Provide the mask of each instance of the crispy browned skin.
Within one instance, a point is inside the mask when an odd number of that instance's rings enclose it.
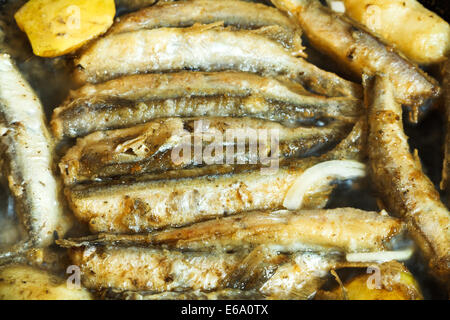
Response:
[[[443,79],[444,101],[444,105],[446,117],[445,119],[446,133],[444,144],[444,158],[442,174],[442,180],[440,186],[442,190],[447,190],[447,192],[450,196],[449,188],[450,170],[450,59],[444,63],[443,74]]]
[[[83,285],[90,289],[116,288],[122,290],[146,290],[156,292],[194,290],[212,290],[221,287],[226,278],[245,256],[241,254],[231,254],[223,253],[219,254],[209,253],[184,253],[176,251],[129,247],[124,248],[116,247],[108,247],[104,248],[89,246],[90,247],[75,248],[70,250],[69,254],[73,264],[80,267],[83,275]]]
[[[295,55],[304,56],[301,38],[301,31],[298,25],[282,12],[274,8],[258,3],[231,0],[225,1],[194,0],[190,1],[182,1],[162,3],[143,9],[131,14],[118,18],[113,26],[109,31],[109,34],[116,33],[121,33],[145,29],[154,29],[164,27],[189,27],[196,23],[207,24],[218,22],[223,22],[225,26],[231,26],[238,29],[252,29],[265,28],[262,34],[280,43]]]
[[[206,73],[201,72],[183,72],[168,74],[153,74],[129,76],[95,85],[87,85],[72,93],[64,103],[53,112],[52,124],[53,133],[58,138],[83,136],[96,131],[127,127],[145,122],[156,118],[169,117],[229,116],[238,117],[247,116],[276,121],[284,121],[294,119],[308,121],[312,119],[326,117],[353,122],[360,113],[362,109],[360,100],[352,98],[332,98],[310,94],[299,84],[283,79],[274,79],[247,73],[233,72]]]
[[[160,293],[128,291],[122,292],[115,290],[105,290],[104,296],[108,299],[143,300],[243,300],[249,299],[254,300],[268,299],[287,300],[306,300],[311,299],[326,280],[326,276],[329,270],[337,266],[341,265],[345,268],[345,264],[335,260],[331,257],[322,256],[310,253],[303,253],[292,257],[290,261],[275,267],[276,271],[270,272],[267,278],[255,288],[247,289],[228,288],[211,291],[191,290],[180,292],[166,292]]]
[[[102,296],[104,299],[117,300],[260,300],[266,297],[257,290],[224,289],[209,291],[191,290],[182,292],[170,291],[162,292],[162,293],[131,291],[121,291],[108,289],[104,292]]]
[[[186,169],[130,179],[122,179],[109,182],[78,185],[66,189],[66,196],[75,215],[80,221],[88,223],[90,228],[93,232],[115,232],[120,233],[143,232],[156,228],[184,225],[214,217],[255,209],[276,209],[282,205],[285,195],[292,184],[306,169],[319,162],[307,159],[297,161],[291,166],[283,166],[273,174],[265,175],[261,173],[258,166],[232,165],[210,166],[204,168]]]
[[[440,89],[437,81],[429,76],[415,65],[404,59],[393,50],[382,43],[373,36],[362,30],[338,14],[332,12],[315,0],[272,0],[278,7],[289,11],[293,16],[297,17],[304,32],[311,43],[319,50],[327,54],[360,76],[364,73],[371,75],[382,73],[389,76],[395,88],[395,94],[398,101],[415,108],[414,117],[417,122],[418,108],[426,99],[438,96]]]
[[[194,224],[190,226],[142,235],[125,235],[103,234],[88,238],[86,243],[103,245],[154,246],[179,250],[210,251],[216,249],[226,251],[253,248],[260,245],[278,247],[282,252],[292,250],[346,252],[377,251],[386,249],[386,244],[392,237],[401,233],[403,228],[399,219],[394,218],[374,212],[369,212],[351,208],[338,208],[340,209],[291,211],[283,210],[271,212],[261,211],[249,212],[229,217],[220,218]],[[83,239],[78,244],[84,244]],[[66,243],[62,241],[60,245]]]
[[[110,35],[100,38],[89,47],[76,61],[77,69],[76,76],[79,82],[83,83],[87,82],[96,83],[129,74],[150,73],[187,70],[216,71],[233,70],[261,74],[267,76],[278,76],[283,75],[295,80],[313,91],[323,95],[360,97],[360,87],[356,84],[343,79],[336,75],[322,70],[300,58],[296,58],[280,44],[259,34],[260,30],[234,30],[214,25],[196,25],[189,28],[168,28],[148,29]]]
[[[369,152],[371,173],[378,190],[383,197],[383,201],[390,211],[403,217],[411,234],[427,259],[432,272],[446,282],[450,279],[450,213],[440,200],[438,193],[429,179],[421,170],[420,160],[410,153],[406,135],[403,130],[401,105],[396,102],[394,96],[394,87],[387,77],[376,77],[366,80],[366,101],[369,112]]]
[[[270,170],[268,165],[220,165],[171,171],[156,174],[134,175],[115,180],[76,186],[67,188],[65,192],[72,210],[78,219],[88,224],[93,232],[115,232],[119,233],[138,232],[169,226],[179,226],[227,214],[234,214],[244,211],[262,209],[276,209],[281,207],[286,194],[293,182],[308,168],[322,161],[346,159],[362,160],[365,132],[364,122],[358,122],[350,134],[333,150],[321,156],[297,160],[289,159],[280,161],[278,170],[262,173],[261,168]],[[327,190],[326,196],[320,192],[304,203],[304,208],[318,208],[326,204],[327,196],[331,190]],[[317,202],[318,194],[321,201]]]
[[[345,136],[350,128],[348,124],[334,123],[324,127],[288,127],[276,122],[252,118],[210,117],[208,118],[169,118],[154,120],[142,125],[124,129],[96,132],[78,140],[76,145],[68,151],[62,159],[59,165],[65,184],[70,185],[77,183],[111,178],[125,175],[157,172],[192,167],[197,163],[193,156],[174,163],[172,157],[172,151],[187,141],[197,144],[203,154],[216,143],[225,149],[225,139],[230,130],[235,130],[236,138],[231,141],[227,141],[228,146],[231,142],[238,143],[243,152],[233,154],[233,160],[224,153],[215,155],[211,155],[209,159],[202,159],[212,163],[223,163],[230,160],[248,163],[257,163],[260,159],[259,151],[253,150],[250,154],[248,136],[253,142],[254,150],[258,142],[258,130],[277,130],[279,137],[279,157],[297,157],[304,156],[314,148],[314,152],[336,143]],[[268,139],[264,156],[268,157],[271,146]],[[218,135],[219,141],[214,141]]]

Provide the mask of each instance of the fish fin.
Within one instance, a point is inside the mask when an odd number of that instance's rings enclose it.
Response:
[[[257,289],[272,276],[280,264],[284,262],[287,258],[285,255],[264,246],[259,246],[249,253],[230,275],[229,275],[225,281],[225,287],[244,290]]]

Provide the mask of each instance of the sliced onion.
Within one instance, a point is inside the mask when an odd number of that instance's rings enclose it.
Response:
[[[411,247],[403,250],[393,251],[367,252],[365,253],[348,253],[346,256],[346,260],[349,262],[385,262],[394,260],[399,261],[404,261],[410,259],[414,251],[415,250]]]
[[[345,5],[343,1],[338,1],[330,0],[328,1],[329,7],[330,7],[332,11],[339,13],[345,13],[346,9]]]
[[[366,176],[365,165],[357,161],[349,160],[334,160],[332,161],[323,162],[306,170],[293,184],[289,189],[284,200],[283,206],[290,210],[297,210],[301,208],[305,194],[312,188],[317,188],[329,184],[331,180],[338,179],[342,180],[362,177]]]

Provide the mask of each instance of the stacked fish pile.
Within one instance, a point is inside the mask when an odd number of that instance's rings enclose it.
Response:
[[[409,152],[401,125],[401,103],[413,107],[412,120],[418,120],[420,104],[439,95],[439,84],[435,80],[370,34],[323,7],[317,0],[273,0],[277,8],[259,3],[235,0],[186,0],[162,2],[118,18],[107,34],[93,41],[80,52],[75,61],[75,77],[80,86],[53,113],[51,129],[58,145],[71,144],[58,163],[68,205],[78,221],[88,226],[91,234],[81,238],[56,240],[59,246],[67,249],[72,264],[81,268],[83,286],[105,298],[142,299],[225,299],[275,298],[279,299],[348,298],[346,291],[320,291],[332,273],[342,285],[335,269],[376,267],[386,271],[379,284],[391,291],[394,286],[402,298],[421,298],[415,281],[403,281],[399,274],[410,275],[397,260],[409,259],[413,249],[398,250],[408,228],[437,278],[448,279],[448,211],[437,198],[436,192]],[[381,213],[349,208],[325,209],[336,181],[365,177],[369,170],[389,209],[403,216],[403,220]],[[51,241],[50,229],[63,236],[69,227],[67,216],[63,225],[61,209],[49,208],[46,215],[32,215],[35,196],[21,209],[30,220],[27,225],[29,238],[24,248],[46,245]],[[365,88],[309,63],[301,40],[303,30],[313,46],[337,59],[362,80]],[[5,136],[10,146],[27,136]],[[48,171],[46,176],[56,191],[58,185]],[[363,163],[368,155],[371,162],[370,171]],[[412,213],[427,210],[433,213],[422,216]],[[15,152],[20,151],[24,143],[18,143]],[[276,132],[276,139],[267,134]]]

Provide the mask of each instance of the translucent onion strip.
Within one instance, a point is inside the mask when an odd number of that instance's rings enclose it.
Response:
[[[301,208],[305,194],[313,188],[320,188],[321,186],[329,184],[333,180],[338,179],[343,180],[364,177],[366,174],[365,165],[357,161],[349,160],[333,160],[331,161],[323,162],[308,169],[296,180],[288,191],[284,200],[283,206],[290,210],[297,210]]]

